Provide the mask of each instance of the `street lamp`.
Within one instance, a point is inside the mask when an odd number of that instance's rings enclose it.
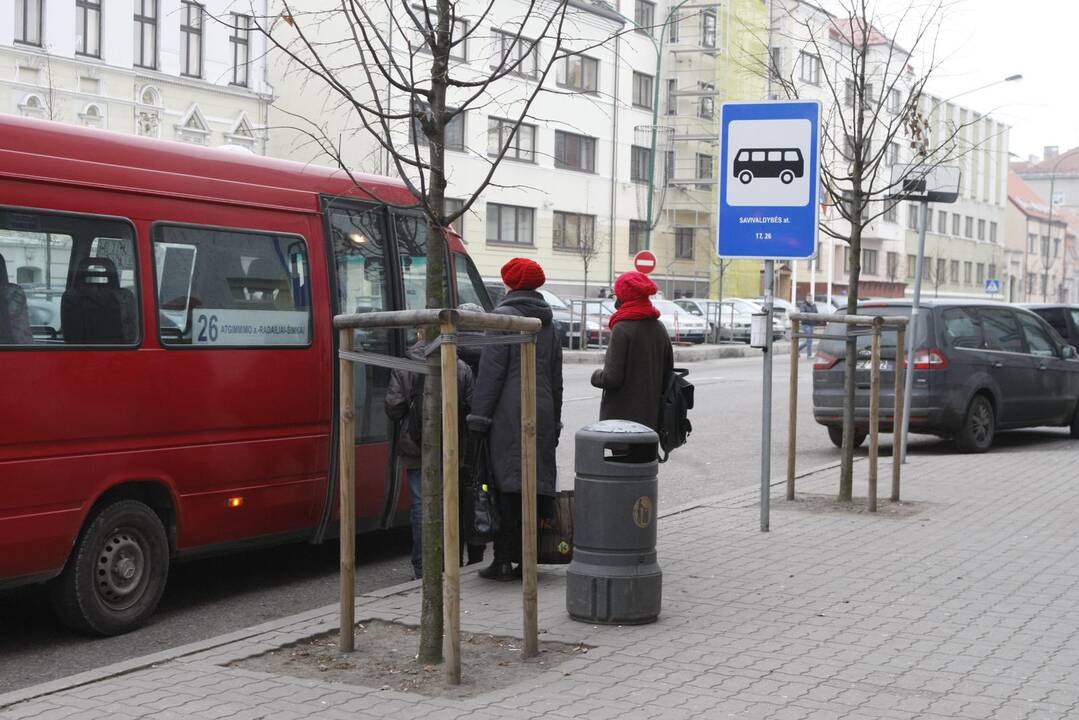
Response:
[[[1050,172],[1049,204],[1048,223],[1048,231],[1051,241],[1053,234],[1053,217],[1055,205],[1054,200],[1056,174],[1061,162],[1076,152],[1073,150],[1059,155]],[[1048,276],[1049,272],[1047,260],[1052,249],[1052,242],[1050,242],[1050,247],[1046,247],[1046,257],[1043,261],[1043,265],[1046,270],[1046,279],[1042,287],[1042,302],[1047,302],[1047,298]],[[1065,231],[1064,242],[1065,246],[1064,250],[1066,259],[1067,247],[1067,232]],[[1061,285],[1063,285],[1064,280],[1063,275]]]

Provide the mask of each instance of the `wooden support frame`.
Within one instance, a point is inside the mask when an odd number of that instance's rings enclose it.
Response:
[[[853,332],[855,328],[868,328],[871,338],[871,369],[869,425],[870,429],[868,510],[877,512],[878,463],[879,459],[881,333],[885,329],[895,329],[897,334],[895,370],[895,398],[893,416],[893,431],[894,432],[891,501],[898,502],[900,498],[902,421],[904,403],[903,386],[905,370],[903,351],[909,318],[898,316],[833,315],[814,313],[790,313],[791,327],[791,370],[788,421],[788,452],[786,497],[788,501],[795,500],[797,436],[798,379],[799,357],[797,340],[811,336],[800,331],[803,323],[821,325],[840,323],[848,325],[848,332]],[[814,338],[822,339],[818,333]]]
[[[535,336],[543,325],[535,318],[469,312],[452,309],[435,309],[335,315],[334,326],[339,332],[339,446],[341,591],[340,596],[340,651],[354,651],[355,560],[355,427],[353,362],[378,362],[374,354],[353,352],[354,332],[356,328],[423,328],[434,325],[440,327],[440,362],[442,390],[442,425],[444,581],[444,647],[447,683],[461,683],[460,654],[460,600],[459,449],[457,359],[457,330],[490,330],[530,335],[529,340],[519,342],[519,335],[505,335],[507,343],[521,343],[522,507],[523,635],[525,657],[538,656],[537,498],[536,403],[536,355]],[[385,357],[378,365],[401,366],[401,359]],[[489,337],[483,344],[494,343]]]

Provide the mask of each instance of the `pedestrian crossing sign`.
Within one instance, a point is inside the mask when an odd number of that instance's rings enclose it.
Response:
[[[985,290],[986,294],[999,294],[1001,291],[1001,280],[994,278],[985,280]]]

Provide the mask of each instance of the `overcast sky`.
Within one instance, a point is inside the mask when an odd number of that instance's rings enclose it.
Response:
[[[990,113],[1011,126],[1010,151],[1023,160],[1030,154],[1041,155],[1044,145],[1058,145],[1063,150],[1079,145],[1079,0],[956,0],[945,13],[938,41],[938,61],[940,65],[929,83],[932,92],[946,98],[964,93],[955,101],[978,111]],[[913,4],[907,0],[879,0],[881,9],[890,11]],[[1024,75],[1021,81],[1004,83],[972,92],[967,92],[1017,73]]]

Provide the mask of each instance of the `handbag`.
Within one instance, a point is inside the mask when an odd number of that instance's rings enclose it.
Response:
[[[470,439],[465,454],[465,461],[461,469],[462,485],[460,496],[461,520],[460,524],[462,537],[469,544],[484,544],[494,539],[500,528],[500,520],[491,482],[489,478],[489,458],[487,438],[484,436],[477,439]]]
[[[553,500],[553,513],[548,517],[540,517],[538,527],[538,563],[547,565],[554,564],[567,564],[572,561],[573,549],[573,514],[574,492],[570,490],[557,493]]]

